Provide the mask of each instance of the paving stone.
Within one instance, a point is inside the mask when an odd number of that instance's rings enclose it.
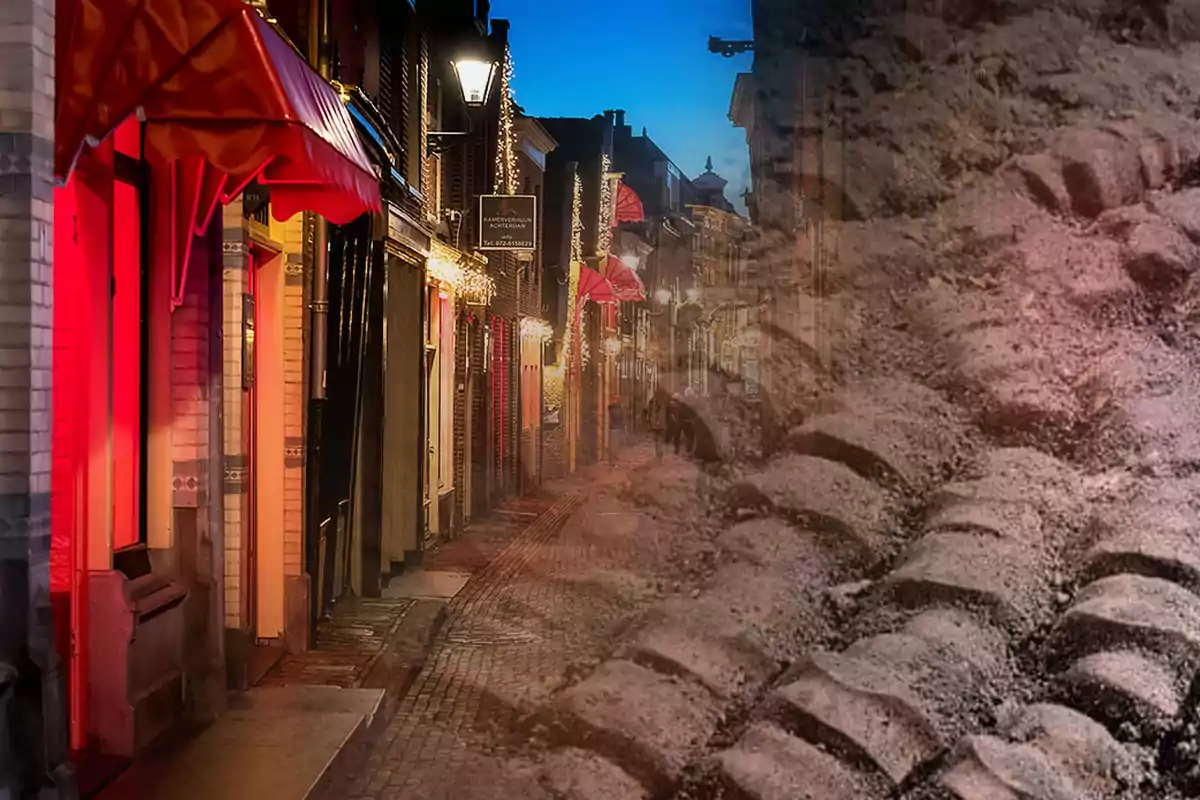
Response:
[[[890,572],[880,585],[887,596],[908,607],[920,608],[943,604],[954,604],[984,608],[995,614],[999,621],[1016,623],[1029,618],[1037,609],[1044,592],[1036,551],[1018,541],[1002,539],[981,533],[943,532],[926,535],[915,544],[899,567]]]
[[[752,725],[733,747],[718,754],[715,759],[719,773],[727,791],[742,800],[859,800],[882,795],[878,789],[830,754],[788,734],[771,723],[760,722]]]
[[[680,778],[683,770],[715,729],[719,719],[719,705],[709,692],[696,685],[663,676],[629,661],[611,660],[604,663],[588,678],[564,691],[555,702],[560,720],[571,743],[602,756],[620,766],[650,791],[660,791]]]
[[[549,753],[542,771],[542,779],[553,791],[557,800],[646,800],[649,796],[644,787],[617,766],[596,754],[575,748],[562,748]]]
[[[1031,744],[1040,750],[1065,773],[1080,790],[1098,798],[1107,798],[1115,795],[1119,787],[1132,784],[1137,771],[1137,761],[1101,724],[1079,712],[1061,705],[1041,703],[1023,707],[1005,730],[1006,737],[1013,741]]]
[[[1064,688],[1075,705],[1097,718],[1115,726],[1131,722],[1146,730],[1161,734],[1170,726],[1184,699],[1185,689],[1173,671],[1157,661],[1132,651],[1110,651],[1090,655],[1074,663],[1063,677]]]
[[[962,755],[939,779],[939,784],[960,800],[1083,800],[1084,796],[1042,751],[1032,745],[1009,743],[992,736],[973,736],[968,738],[962,747]]]
[[[922,709],[928,704],[913,692],[912,676],[888,664],[841,654],[813,653],[789,675],[789,681],[775,691],[772,697],[773,705],[787,728],[798,731],[808,741],[823,746],[851,763],[871,765],[895,784],[899,784],[920,764],[935,756],[943,745],[935,724]]]
[[[769,467],[757,473],[742,485],[801,526],[825,534],[835,552],[842,552],[872,563],[878,556],[893,520],[887,494],[883,489],[858,475],[843,464],[809,456],[789,455],[774,460]]]
[[[1181,668],[1196,664],[1200,659],[1200,598],[1175,583],[1138,575],[1124,574],[1101,579],[1090,584],[1081,591],[1072,606],[1061,618],[1055,639],[1059,654],[1066,657],[1078,657],[1101,651],[1121,649],[1144,649],[1158,653]]]

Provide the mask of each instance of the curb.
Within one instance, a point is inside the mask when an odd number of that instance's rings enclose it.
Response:
[[[433,648],[433,644],[445,621],[447,603],[439,600],[417,600],[405,613],[382,653],[377,656],[356,688],[381,690],[382,696],[374,712],[362,722],[332,759],[308,793],[307,798],[333,797],[332,790],[365,767],[373,746],[386,729],[399,703],[416,680]]]

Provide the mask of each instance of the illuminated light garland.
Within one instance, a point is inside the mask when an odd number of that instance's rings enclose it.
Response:
[[[609,177],[611,170],[611,159],[606,153],[602,156],[601,171],[601,194],[599,214],[599,251],[608,253],[612,242],[612,227],[611,229],[613,196],[611,179]]]
[[[483,271],[476,268],[468,267],[461,270],[459,283],[455,290],[468,304],[477,305],[489,305],[496,293],[495,281]]]
[[[515,195],[517,189],[519,168],[517,160],[514,106],[515,102],[512,88],[513,62],[510,48],[506,47],[503,66],[501,73],[500,102],[499,139],[496,156],[496,171],[495,194]]]
[[[553,334],[553,330],[549,323],[541,319],[529,317],[522,317],[520,324],[520,331],[523,338],[533,339],[543,342],[551,338]]]
[[[460,282],[463,271],[461,267],[453,261],[435,256],[431,256],[427,261],[426,266],[427,275],[435,280],[453,288],[457,288]]]
[[[586,336],[581,336],[580,349],[581,363],[585,366],[589,366],[591,362],[591,354],[590,343]]]
[[[571,261],[583,261],[582,237],[584,228],[582,212],[583,187],[581,179],[576,169],[574,177],[573,191],[572,220]]]
[[[580,262],[582,261],[582,184],[576,168],[573,181],[571,257],[568,291],[567,325],[563,337],[562,351],[560,357],[563,363],[569,363],[573,341],[575,316],[576,312]]]

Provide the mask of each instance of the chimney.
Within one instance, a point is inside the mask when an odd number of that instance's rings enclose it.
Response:
[[[613,122],[614,118],[614,111],[610,110],[604,110],[604,119],[610,126]]]
[[[625,110],[615,110],[615,123],[616,127],[621,128],[625,127]]]
[[[506,19],[495,19],[491,21],[491,27],[492,37],[502,46],[507,46],[509,39],[510,21]]]

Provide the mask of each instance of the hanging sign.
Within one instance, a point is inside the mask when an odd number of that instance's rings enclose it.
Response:
[[[479,250],[502,250],[513,251],[532,250],[536,249],[537,223],[537,197],[532,195],[485,195],[480,197],[480,221]]]

